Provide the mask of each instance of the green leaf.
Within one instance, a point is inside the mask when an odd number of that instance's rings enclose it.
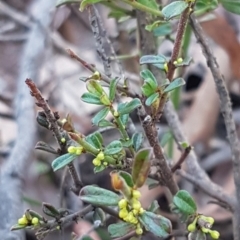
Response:
[[[152,31],[156,28],[160,26],[163,22],[162,20],[159,20],[155,21],[151,24],[147,25],[145,28],[146,30],[151,32]]]
[[[145,55],[141,57],[140,60],[140,64],[164,64],[167,60],[165,56],[163,55]]]
[[[104,154],[106,155],[110,155],[115,154],[121,151],[122,149],[122,145],[120,141],[116,140],[112,142],[104,149]]]
[[[131,145],[132,147],[132,140],[130,139],[128,140],[120,139],[121,142],[123,147],[126,148],[130,147]]]
[[[65,154],[61,156],[60,156],[53,161],[51,165],[52,165],[53,171],[56,171],[64,167],[70,163],[79,156],[75,154],[66,153],[68,154]]]
[[[123,114],[125,115],[120,115],[120,118],[119,118],[123,125],[126,126],[128,122],[129,116],[129,114]]]
[[[142,133],[134,133],[132,137],[132,140],[134,149],[136,152],[141,148],[144,138]]]
[[[120,199],[120,197],[115,193],[111,191],[95,186],[88,185],[88,186],[83,187],[80,192],[79,197],[82,201],[92,204],[96,205],[109,206],[117,206]]]
[[[106,215],[104,211],[100,208],[96,208],[93,215],[93,219],[94,221],[99,220],[100,220],[102,224],[104,224],[106,220]]]
[[[108,232],[110,233],[111,237],[112,238],[116,238],[124,236],[128,233],[136,228],[134,225],[126,222],[120,222],[118,223],[109,225],[108,228]]]
[[[184,190],[181,190],[177,192],[177,193],[173,198],[173,203],[178,209],[181,213],[190,215],[194,214],[197,210],[197,207],[195,202],[191,196],[188,192]]]
[[[189,64],[193,61],[192,57],[188,57],[184,59],[181,63],[177,63],[175,66],[179,67],[180,66],[186,66],[191,65]]]
[[[59,217],[60,215],[59,211],[53,206],[51,204],[45,203],[43,201],[42,206],[42,211],[47,215],[53,217]]]
[[[181,86],[185,85],[185,80],[182,78],[176,78],[178,79],[174,79],[164,90],[164,94],[165,93],[169,92]]]
[[[82,12],[86,7],[88,5],[97,3],[106,1],[108,0],[84,0],[81,2],[80,9],[78,9]]]
[[[154,213],[159,209],[159,205],[157,200],[154,200],[151,204],[148,209],[149,212],[153,212]]]
[[[105,107],[97,113],[92,119],[92,123],[97,126],[98,126],[99,122],[104,119],[107,115],[109,111],[109,108],[107,107]]]
[[[172,227],[170,220],[160,215],[147,211],[145,211],[140,217],[139,219],[140,221],[148,231],[152,232],[156,236],[165,238],[171,233]]]
[[[112,18],[119,19],[123,17],[126,17],[127,15],[127,13],[123,11],[117,10],[113,10],[108,14],[108,18]]]
[[[124,179],[128,186],[132,188],[134,186],[132,176],[128,173],[124,171],[119,171],[119,175]]]
[[[99,165],[101,166],[95,166],[93,171],[95,172],[93,173],[97,173],[102,171],[106,168],[105,167],[104,165]]]
[[[140,73],[140,75],[144,80],[148,79],[148,83],[150,84],[153,89],[156,89],[158,85],[157,81],[155,77],[151,71],[147,69],[146,70],[142,70]]]
[[[103,105],[103,103],[101,102],[99,97],[91,93],[84,93],[81,98],[82,100],[83,101],[90,104]]]
[[[10,230],[13,231],[19,230],[27,227],[26,225],[22,225],[16,224],[12,226]]]
[[[170,23],[165,23],[167,24],[163,24],[158,27],[153,29],[153,32],[154,36],[159,37],[169,35],[172,33],[172,28]]]
[[[56,7],[58,7],[66,4],[79,3],[82,1],[80,0],[58,0],[56,4]]]
[[[90,144],[95,147],[95,148],[100,149],[102,148],[103,140],[102,135],[98,132],[91,134],[86,137],[85,140]]]
[[[138,2],[145,6],[146,6],[153,9],[158,9],[159,7],[156,1],[154,0],[138,0]]]
[[[145,81],[141,88],[142,92],[143,92],[144,96],[148,97],[154,93],[156,89],[153,89],[149,82],[147,81]]]
[[[160,145],[163,147],[165,147],[168,142],[169,142],[172,137],[173,139],[173,136],[171,132],[170,131],[165,133],[164,134],[162,138],[161,137]]]
[[[89,92],[90,93],[91,93],[100,98],[103,95],[104,91],[101,85],[98,81],[92,79],[88,81],[87,82],[86,87]]]
[[[122,115],[131,113],[131,112],[142,105],[140,100],[137,98],[132,99],[130,102],[129,102],[126,104],[125,108],[119,110],[119,114]]]
[[[179,143],[183,149],[185,149],[189,147],[190,146],[188,142],[179,142]]]
[[[133,162],[132,172],[132,176],[134,184],[139,188],[143,185],[146,180],[147,179],[150,167],[150,161],[152,157],[152,149],[150,148],[143,148],[137,152]]]
[[[119,79],[116,78],[116,79],[111,80],[109,90],[109,97],[110,101],[113,101],[115,99],[115,95],[117,86]]]
[[[222,5],[227,11],[240,15],[240,1],[238,0],[222,0],[220,1]]]
[[[147,106],[151,106],[158,98],[159,97],[159,93],[155,93],[151,95],[146,99],[145,103]]]
[[[104,119],[102,119],[98,124],[99,127],[115,127],[115,125],[109,121],[108,121]]]
[[[175,17],[181,14],[188,6],[188,4],[184,1],[175,1],[165,6],[162,10],[162,12],[166,20],[170,20],[170,19]]]

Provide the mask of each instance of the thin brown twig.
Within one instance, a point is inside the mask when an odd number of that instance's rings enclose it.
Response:
[[[55,115],[50,108],[47,102],[43,97],[41,93],[34,83],[30,78],[25,81],[31,91],[31,95],[37,100],[37,105],[43,109],[47,119],[49,123],[50,129],[53,132],[56,139],[59,145],[61,150],[61,154],[67,153],[66,148],[66,144],[61,142],[62,136],[62,135],[57,123],[57,120]],[[68,164],[68,168],[74,183],[75,187],[74,191],[77,195],[78,194],[82,186],[81,180],[80,179],[77,173],[77,171],[73,163],[69,163],[71,164]]]
[[[236,128],[233,118],[232,111],[232,106],[228,91],[225,83],[224,78],[221,73],[217,62],[210,48],[206,38],[200,25],[194,16],[192,15],[190,19],[190,24],[196,37],[198,41],[201,46],[208,65],[212,73],[216,86],[220,101],[220,108],[223,115],[224,120],[231,149],[232,153],[233,173],[234,181],[236,189],[236,197],[238,200],[234,214],[234,219],[233,223],[234,227],[233,232],[235,240],[240,239],[240,143],[237,135]]]
[[[192,149],[191,145],[190,147],[189,145],[188,147],[184,149],[184,151],[179,159],[171,169],[171,170],[173,174],[176,170],[181,169],[181,166],[182,164],[186,159]]]

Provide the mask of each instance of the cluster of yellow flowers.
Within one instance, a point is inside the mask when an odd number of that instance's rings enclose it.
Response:
[[[201,231],[204,233],[206,233],[210,234],[213,239],[218,239],[220,236],[219,232],[215,230],[211,230],[210,228],[213,224],[214,223],[214,219],[211,217],[207,217],[203,215],[198,215],[191,224],[188,225],[188,231],[190,232],[194,232],[196,229],[197,222],[200,220],[201,222],[201,220],[206,222],[210,224],[210,227],[209,228],[205,227],[201,227]]]
[[[21,217],[23,218],[18,219],[18,223],[19,225],[28,226],[33,225],[35,226],[39,224],[39,219],[36,217],[34,217],[28,216],[28,218],[25,214]]]
[[[119,213],[119,217],[123,219],[125,221],[136,225],[136,234],[141,235],[143,232],[143,230],[140,223],[139,224],[138,216],[142,214],[145,210],[141,207],[141,203],[140,203],[139,199],[141,195],[139,191],[137,190],[132,190],[132,198],[129,200],[125,199],[125,198],[120,200],[118,204],[120,210]]]
[[[68,148],[68,153],[79,155],[81,155],[81,154],[83,151],[83,147],[79,146],[80,147],[71,146],[69,147]]]
[[[92,162],[94,166],[101,166],[102,164],[106,166],[108,165],[108,162],[104,161],[103,161],[105,157],[103,152],[101,150],[96,157],[97,158],[94,158]]]

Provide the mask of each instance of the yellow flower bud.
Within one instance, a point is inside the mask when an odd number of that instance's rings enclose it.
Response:
[[[141,228],[137,228],[136,231],[137,236],[138,235],[142,235],[143,233],[143,229]]]
[[[116,111],[114,111],[113,116],[115,117],[119,117],[119,113]]]
[[[183,62],[183,59],[181,57],[177,59],[177,63],[179,64]]]
[[[129,217],[129,213],[128,213],[127,209],[123,209],[119,211],[119,217],[123,219],[126,219],[124,218]]]
[[[65,124],[67,121],[67,119],[63,119],[61,120],[62,124]]]
[[[127,207],[127,203],[128,203],[126,199],[121,199],[118,203],[119,208],[122,209]]]
[[[165,72],[168,72],[168,63],[166,63],[165,62],[164,67]]]
[[[213,225],[214,221],[214,218],[210,217],[207,217],[203,215],[200,215],[199,219],[200,218],[204,220],[212,225]]]
[[[203,233],[207,233],[211,231],[209,228],[206,228],[202,227],[201,230]]]
[[[103,165],[106,166],[108,165],[108,162],[103,162]]]
[[[138,199],[140,198],[141,194],[138,190],[133,190],[132,194],[133,196],[133,198]]]
[[[68,153],[75,154],[76,150],[76,147],[75,146],[71,146],[69,147],[68,148]]]
[[[100,160],[96,158],[95,159],[94,158],[92,162],[94,166],[100,166],[101,164]]]
[[[187,228],[189,232],[194,232],[196,229],[196,223],[192,223],[190,224],[189,224]]]
[[[212,230],[214,231],[209,231],[210,234],[213,239],[218,239],[220,237],[220,233],[218,231]]]
[[[76,148],[75,154],[77,155],[81,155],[83,148],[81,147],[77,147],[79,148]]]
[[[25,214],[24,217],[23,217],[19,219],[18,220],[18,224],[21,225],[27,225],[28,223],[28,221],[26,217],[25,218]]]
[[[38,225],[39,223],[39,219],[35,217],[34,217],[31,222],[32,222],[33,225]]]
[[[100,161],[104,159],[104,153],[102,151],[97,155],[97,159],[101,160]]]
[[[134,199],[132,205],[133,209],[134,209],[139,211],[141,207],[141,203],[137,200]]]
[[[138,215],[139,211],[135,209],[132,210],[132,211],[135,216]]]
[[[65,138],[61,138],[61,142],[64,143],[66,142],[66,139]]]
[[[179,63],[176,61],[174,61],[173,64],[176,65]]]
[[[139,209],[139,214],[143,214],[145,211],[142,207]]]

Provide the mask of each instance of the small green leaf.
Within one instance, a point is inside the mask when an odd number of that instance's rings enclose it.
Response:
[[[181,190],[177,192],[177,193],[173,198],[173,203],[178,209],[181,213],[190,215],[194,214],[197,210],[197,207],[195,202],[191,196],[188,192],[184,190]]]
[[[119,79],[116,78],[116,79],[111,80],[109,90],[109,97],[110,101],[113,101],[115,99],[115,95],[117,86]]]
[[[82,201],[92,204],[96,205],[111,206],[117,206],[120,199],[120,197],[115,193],[111,191],[95,186],[88,185],[88,186],[83,187],[80,192],[79,197]]]
[[[98,127],[115,127],[115,125],[109,121],[108,121],[104,119],[103,119],[98,123]]]
[[[16,224],[12,226],[10,230],[13,231],[19,230],[27,227],[26,225],[22,225]]]
[[[95,96],[100,97],[103,95],[104,91],[100,83],[98,83],[100,82],[92,79],[88,81],[86,85],[87,89],[89,92],[90,93],[94,94]]]
[[[185,80],[182,78],[176,78],[178,79],[174,79],[164,90],[164,94],[165,93],[169,92],[181,86],[185,85]]]
[[[102,224],[104,224],[106,220],[106,215],[104,211],[100,208],[96,208],[93,215],[93,219],[94,221],[99,220],[100,220]]]
[[[51,204],[45,203],[43,201],[42,206],[42,211],[47,215],[53,217],[59,217],[60,215],[59,211],[53,206]]]
[[[172,28],[170,23],[165,23],[167,24],[163,24],[158,27],[153,29],[153,32],[154,36],[159,37],[169,35],[172,33]]]
[[[128,233],[136,228],[134,225],[126,222],[120,222],[118,223],[109,225],[108,228],[108,232],[110,233],[111,237],[112,238],[116,238],[124,236]]]
[[[220,0],[220,1],[222,5],[227,11],[240,15],[240,1],[238,0]]]
[[[159,93],[155,93],[151,95],[146,99],[145,103],[147,106],[151,106],[159,97]]]
[[[79,156],[75,154],[66,153],[68,154],[65,154],[57,158],[53,161],[51,165],[52,165],[53,171],[56,171],[64,167],[70,163]]]
[[[156,28],[160,26],[163,22],[164,21],[158,20],[156,21],[155,21],[151,24],[147,25],[145,28],[146,30],[151,32],[152,31]]]
[[[119,19],[123,17],[126,17],[127,15],[127,13],[123,11],[117,10],[113,10],[108,14],[108,18],[112,18]]]
[[[149,80],[148,82],[154,90],[155,89],[156,89],[158,84],[156,79],[152,72],[150,70],[146,69],[147,70],[142,70],[140,73],[140,75],[144,80],[148,79]]]
[[[154,200],[149,207],[147,211],[155,213],[159,208],[159,205],[157,200]]]
[[[58,0],[56,4],[56,7],[58,7],[66,4],[79,3],[82,1],[80,0]]]
[[[179,142],[179,143],[183,149],[185,149],[190,146],[188,142]]]
[[[148,231],[152,232],[155,236],[166,238],[171,233],[172,227],[170,220],[160,215],[147,211],[145,211],[140,217],[139,219],[140,221]]]
[[[140,59],[140,64],[164,64],[167,60],[165,56],[163,55],[144,55],[146,56],[142,56]]]
[[[97,126],[98,126],[99,122],[104,119],[107,115],[109,111],[109,108],[107,107],[105,107],[97,113],[92,119],[92,123]]]
[[[132,140],[134,149],[136,152],[141,148],[144,138],[142,133],[134,133],[132,137]]]
[[[168,142],[169,142],[172,137],[173,139],[173,136],[171,132],[167,132],[165,133],[164,134],[162,138],[161,137],[160,145],[163,147],[165,147]]]
[[[123,114],[125,115],[121,115],[120,118],[119,118],[123,125],[126,126],[128,122],[129,116],[129,114]]]
[[[95,148],[100,149],[102,148],[103,140],[102,135],[98,132],[91,134],[86,137],[85,140],[90,144],[95,147]]]
[[[132,111],[141,106],[141,102],[138,98],[134,98],[136,99],[133,99],[129,102],[126,104],[125,108],[124,108],[120,110],[119,109],[119,114],[122,115],[131,113]]]
[[[132,140],[130,139],[128,140],[120,139],[121,142],[123,147],[126,148],[130,148],[128,147],[132,146]]]
[[[97,173],[102,171],[106,168],[105,167],[104,165],[99,165],[101,166],[95,166],[93,171],[95,172],[93,173]]]
[[[81,98],[82,100],[83,101],[90,104],[103,105],[103,103],[101,102],[99,97],[91,93],[84,93]]]
[[[145,81],[141,88],[142,92],[143,92],[144,96],[148,97],[153,94],[155,93],[155,89],[153,89],[149,82]]]
[[[58,154],[58,152],[52,147],[46,143],[42,141],[38,141],[35,147],[35,149],[36,149],[44,151],[55,154]]]
[[[181,14],[188,6],[189,5],[185,2],[187,1],[175,1],[165,6],[162,10],[162,12],[166,20],[170,20],[170,19],[175,17]]]
[[[122,149],[122,145],[120,141],[116,140],[112,142],[104,149],[104,154],[106,155],[110,155],[115,154],[121,151]]]
[[[93,4],[106,1],[107,0],[85,0],[81,1],[80,9],[79,9],[81,12],[85,9],[87,5]]]
[[[145,6],[146,6],[153,9],[158,9],[159,7],[156,1],[154,0],[138,0],[138,2]]]
[[[152,149],[150,148],[143,148],[137,152],[133,162],[132,172],[132,176],[134,184],[139,188],[143,185],[146,180],[147,179],[150,167],[150,161],[152,157]]]
[[[124,171],[119,171],[119,175],[124,179],[128,186],[132,188],[134,186],[132,176],[128,173]]]

